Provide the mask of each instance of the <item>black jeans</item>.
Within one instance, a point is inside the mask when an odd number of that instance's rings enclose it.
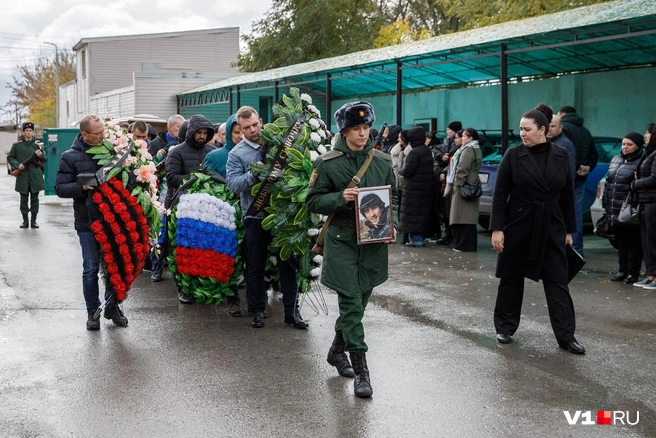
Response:
[[[613,232],[617,246],[619,258],[619,273],[624,273],[634,277],[638,277],[640,273],[643,253],[641,245],[636,244],[641,238],[640,226],[636,225],[630,225],[619,223],[613,224]]]
[[[247,218],[244,220],[246,249],[246,277],[247,283],[246,292],[249,311],[264,311],[266,298],[265,278],[264,280],[266,262],[268,255],[268,247],[271,240],[271,232],[262,229],[262,218]],[[280,275],[281,289],[285,314],[293,314],[296,309],[297,285],[295,269],[289,261],[282,261],[278,255],[277,264]]]
[[[656,203],[650,203],[648,204],[641,204],[640,215],[640,224],[641,240],[645,264],[646,275],[656,275]]]

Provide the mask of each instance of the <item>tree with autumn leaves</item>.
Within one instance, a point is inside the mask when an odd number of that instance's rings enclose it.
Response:
[[[40,128],[56,126],[56,62],[54,58],[40,57],[31,65],[24,64],[18,67],[18,74],[13,76],[13,83],[6,84],[11,91],[12,98],[10,102],[11,108],[15,107],[23,109],[22,113]],[[64,51],[59,53],[59,81],[61,85],[75,79],[75,56],[73,52]]]
[[[380,47],[384,47],[508,21],[538,16],[603,2],[608,0],[527,0],[517,1],[495,0],[274,0],[272,6],[261,19],[255,21],[251,33],[242,36],[248,50],[239,56],[237,64],[243,71],[261,71]]]

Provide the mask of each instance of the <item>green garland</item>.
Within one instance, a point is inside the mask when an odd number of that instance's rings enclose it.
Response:
[[[309,114],[291,148],[285,148],[287,159],[282,175],[271,188],[269,206],[264,209],[269,215],[262,221],[262,227],[272,232],[273,240],[269,250],[272,255],[279,254],[282,260],[293,259],[297,265],[297,279],[300,292],[308,292],[319,275],[322,258],[311,251],[323,222],[322,216],[310,212],[305,205],[305,201],[313,168],[313,161],[328,151],[330,147],[324,122],[320,118],[320,113],[311,103],[311,99],[307,94],[299,95],[298,88],[291,88],[289,96],[283,94],[283,104],[274,104],[273,111],[275,121],[265,125],[262,133],[263,143],[270,147],[265,165],[252,164],[250,168],[260,175],[266,175],[271,163],[284,143],[284,137],[290,126],[294,124],[304,109]],[[262,183],[253,186],[252,193],[256,194]]]

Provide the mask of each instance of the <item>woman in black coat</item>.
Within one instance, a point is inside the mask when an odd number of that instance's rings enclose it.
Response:
[[[400,229],[404,232],[410,234],[410,241],[413,247],[425,246],[425,237],[429,235],[431,230],[431,214],[434,184],[433,169],[433,160],[431,150],[425,144],[425,129],[419,125],[408,130],[407,137],[412,149],[406,158],[404,168],[399,170],[399,174],[404,177],[403,192],[400,214]]]
[[[618,250],[619,260],[619,272],[610,278],[611,281],[623,281],[627,284],[635,283],[638,279],[642,262],[642,247],[634,243],[640,241],[640,228],[638,224],[627,224],[619,222],[618,218],[622,205],[630,192],[630,185],[634,179],[637,166],[642,155],[642,147],[644,143],[643,136],[635,132],[631,132],[623,137],[621,153],[611,160],[606,180],[602,203],[606,213],[606,220],[610,220]]]
[[[585,349],[575,338],[575,314],[567,283],[568,264],[566,254],[566,244],[572,244],[572,233],[576,231],[573,185],[567,150],[547,141],[546,136],[553,113],[549,107],[542,105],[525,113],[520,121],[520,134],[523,144],[507,150],[498,169],[493,198],[491,222],[493,248],[498,252],[496,275],[500,280],[494,314],[497,342],[504,344],[510,343],[520,321],[525,278],[543,282],[552,328],[560,347],[576,354],[583,354]]]
[[[637,166],[636,178],[631,185],[631,190],[636,193],[640,210],[639,216],[642,248],[644,257],[647,279],[634,283],[634,286],[652,290],[656,290],[656,123],[650,123],[647,128],[645,139],[647,147]]]

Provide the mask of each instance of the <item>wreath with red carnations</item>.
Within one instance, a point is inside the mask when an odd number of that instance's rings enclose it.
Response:
[[[92,196],[94,215],[99,218],[92,222],[91,229],[96,240],[100,245],[102,255],[104,276],[106,280],[116,292],[116,299],[120,304],[126,297],[131,285],[143,268],[145,260],[149,252],[149,229],[147,220],[136,198],[125,189],[121,180],[114,178],[99,186]]]

